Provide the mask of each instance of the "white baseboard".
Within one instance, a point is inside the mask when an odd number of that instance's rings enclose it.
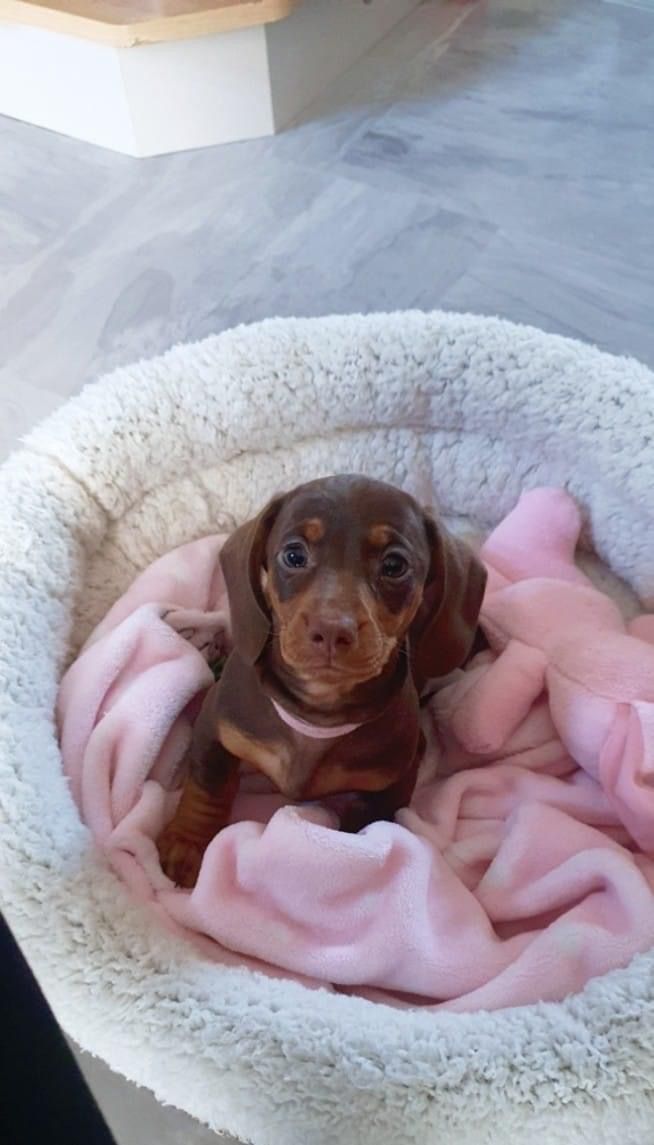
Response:
[[[349,66],[421,2],[418,0],[308,0],[288,18],[276,24],[255,26],[201,38],[125,47],[116,47],[39,28],[0,24],[0,113],[133,156],[144,157],[272,134],[287,124]]]
[[[0,27],[0,112],[5,114],[92,143],[134,156],[148,156],[270,134],[274,128],[264,27],[258,26],[204,38],[123,48],[80,39],[36,28],[7,25]]]

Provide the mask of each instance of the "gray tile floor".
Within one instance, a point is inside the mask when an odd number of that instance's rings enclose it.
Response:
[[[118,156],[0,118],[0,459],[30,425],[99,373],[113,366],[240,322],[271,315],[434,306],[498,314],[591,341],[614,352],[633,354],[654,365],[654,9],[590,0],[483,0],[468,6],[429,0],[313,108],[301,124],[277,138],[141,162]],[[212,1135],[114,1078],[99,1063],[84,1063],[122,1145],[205,1145]]]
[[[137,1088],[109,1070],[110,1069],[99,1060],[80,1053],[79,1059],[83,1072],[101,1108],[118,1145],[239,1145],[234,1138],[217,1135],[181,1111],[160,1105],[149,1091]],[[84,1142],[71,1142],[67,1145],[85,1145]]]

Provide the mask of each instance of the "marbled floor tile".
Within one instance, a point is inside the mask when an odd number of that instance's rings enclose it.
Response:
[[[136,357],[153,354],[180,340],[192,339],[207,331],[206,315],[228,302],[235,284],[263,257],[270,240],[308,210],[314,197],[321,192],[322,176],[294,170],[270,157],[254,176],[251,168],[234,167],[235,151],[230,165],[200,155],[195,163],[163,165],[148,174],[145,168],[120,181],[32,265],[31,272],[0,311],[0,343],[5,347],[4,368],[0,363],[0,385],[29,383],[69,395],[98,373]]]
[[[46,131],[0,116],[0,303],[15,282],[9,277],[22,265],[30,265],[43,249],[74,225],[89,203],[104,193],[106,186],[129,164],[129,160]]]
[[[114,1074],[99,1060],[78,1051],[76,1056],[89,1085],[93,1091],[118,1145],[239,1145],[235,1138],[227,1136],[218,1136],[208,1128],[181,1111],[170,1106],[162,1106],[148,1090],[127,1084],[124,1079]],[[81,1142],[74,1145],[85,1145]]]
[[[0,369],[0,384],[28,384],[68,395],[99,372],[139,356],[157,353],[177,341],[195,339],[237,321],[248,321],[275,313],[323,313],[333,309],[371,309],[437,304],[441,291],[469,266],[495,230],[490,224],[435,207],[425,195],[380,193],[368,185],[268,159],[255,181],[230,176],[218,183],[196,169],[188,189],[172,180],[146,185],[136,183],[104,201],[38,262],[31,275],[0,312],[0,339],[10,353]]]
[[[472,269],[461,276],[445,292],[441,301],[444,307],[458,311],[488,312],[593,343],[610,352],[637,357],[654,368],[654,293],[651,288],[652,272],[636,268],[620,256],[610,257],[580,252],[575,248],[524,235],[502,232],[497,235],[480,254]]]
[[[445,290],[473,265],[495,233],[493,227],[434,205],[427,196],[378,194],[370,187],[333,177],[307,209],[266,245],[265,256],[238,282],[209,315],[209,329],[271,315],[311,315],[335,312],[362,312],[418,307],[427,309],[438,306]]]
[[[548,7],[531,3],[501,5],[499,13],[477,9],[456,36],[447,53],[437,63],[428,99],[402,101],[369,122],[342,148],[340,170],[394,189],[422,185],[437,202],[501,226],[520,227],[549,239],[609,253],[621,245],[637,263],[650,265],[654,256],[654,230],[647,221],[654,206],[654,85],[647,82],[654,53],[654,13],[612,7],[590,0],[571,5],[556,1]]]

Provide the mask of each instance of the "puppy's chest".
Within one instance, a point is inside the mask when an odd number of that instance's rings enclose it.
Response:
[[[230,688],[221,689],[216,708],[216,734],[223,746],[240,760],[243,772],[262,772],[285,797],[292,799],[313,799],[346,792],[371,792],[383,790],[399,778],[413,760],[418,742],[418,709],[409,696],[400,695],[377,720],[364,724],[347,734],[328,739],[318,739],[295,730],[284,723],[262,691],[250,696],[248,708],[244,708],[242,687],[236,693]]]
[[[272,734],[266,735],[252,727],[245,728],[237,726],[227,718],[219,721],[218,730],[221,743],[240,760],[242,774],[260,773],[266,776],[285,797],[295,799],[306,799],[344,789],[338,784],[338,776],[332,764],[328,761],[329,753],[324,746],[294,735]],[[318,782],[322,776],[322,785]]]

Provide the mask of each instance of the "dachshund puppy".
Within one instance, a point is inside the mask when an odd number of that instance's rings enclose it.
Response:
[[[209,690],[194,729],[189,771],[177,811],[157,843],[164,871],[184,888],[195,884],[204,851],[217,832],[228,823],[241,773],[259,770],[290,800],[316,800],[343,792],[356,796],[341,818],[341,829],[355,831],[376,819],[390,819],[412,797],[423,747],[419,721],[419,695],[428,679],[444,676],[464,663],[473,649],[487,574],[468,546],[451,536],[407,494],[391,486],[359,476],[338,476],[313,481],[272,500],[255,519],[242,526],[227,540],[220,557],[229,597],[234,646],[219,681]]]

